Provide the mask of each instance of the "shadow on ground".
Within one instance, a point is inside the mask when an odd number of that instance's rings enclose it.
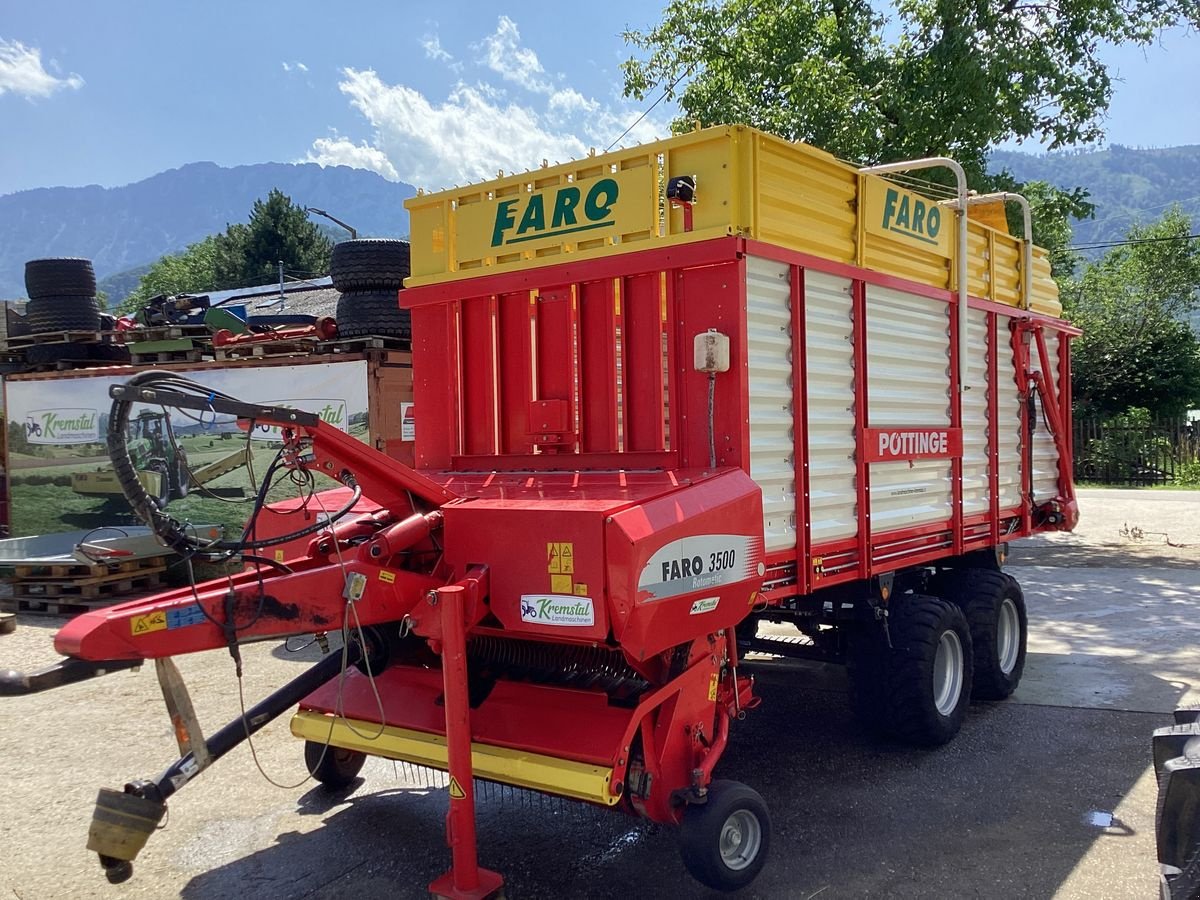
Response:
[[[871,741],[851,722],[840,691],[796,687],[798,673],[780,667],[758,670],[763,705],[737,728],[717,775],[745,780],[767,797],[774,818],[775,842],[770,864],[745,896],[803,898],[955,896],[1047,897],[1053,895],[1096,842],[1106,842],[1132,881],[1151,895],[1155,869],[1144,824],[1117,822],[1104,831],[1086,822],[1091,811],[1112,811],[1147,767],[1147,736],[1159,720],[1148,714],[1003,704],[976,706],[956,741],[936,751],[915,750]],[[445,791],[390,788],[377,765],[368,781],[348,797],[311,791],[299,799],[298,815],[324,816],[321,827],[305,835],[284,832],[275,845],[197,876],[181,892],[189,900],[253,893],[256,898],[425,897],[428,882],[443,872],[450,857],[443,843]],[[505,874],[509,898],[707,896],[682,868],[672,831],[622,816],[518,793],[502,802],[494,794],[479,801],[480,862]]]

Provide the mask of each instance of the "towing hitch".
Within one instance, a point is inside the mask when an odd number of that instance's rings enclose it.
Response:
[[[167,799],[217,760],[294,706],[303,698],[361,660],[364,653],[357,642],[348,642],[341,652],[335,651],[204,740],[194,733],[194,738],[202,742],[185,752],[152,781],[132,781],[121,791],[100,789],[88,836],[87,849],[96,852],[109,882],[116,884],[128,880],[133,874],[132,863],[165,814]]]
[[[140,659],[126,660],[93,661],[72,657],[65,657],[55,664],[33,672],[25,673],[12,670],[0,670],[0,696],[17,696],[41,692],[118,671],[140,667],[144,661]]]

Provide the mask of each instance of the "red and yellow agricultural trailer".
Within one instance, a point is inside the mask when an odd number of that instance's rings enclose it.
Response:
[[[1027,616],[1018,584],[1000,570],[1008,540],[1075,524],[1071,477],[1069,340],[1044,254],[1009,235],[995,206],[1021,198],[969,196],[953,161],[938,158],[859,171],[815,149],[731,126],[410,200],[413,268],[399,302],[412,311],[416,466],[410,469],[297,411],[246,404],[170,375],[145,373],[113,391],[112,453],[132,504],[172,547],[190,556],[242,556],[246,574],[79,616],[55,638],[64,661],[39,673],[0,676],[0,691],[27,692],[154,659],[183,755],[156,778],[101,793],[89,840],[113,880],[121,879],[173,793],[251,732],[298,704],[291,724],[319,781],[350,785],[367,754],[448,770],[452,867],[430,890],[447,897],[485,897],[502,879],[475,864],[474,778],[523,787],[679,826],[685,864],[702,883],[724,890],[749,884],[765,863],[771,835],[767,806],[751,787],[713,777],[732,726],[758,703],[742,657],[750,651],[814,657],[848,664],[856,710],[867,722],[910,742],[940,744],[956,734],[971,698],[1003,699],[1016,687],[1024,664]],[[304,530],[265,510],[239,540],[203,545],[144,494],[127,459],[121,423],[136,403],[212,410],[283,427],[284,445],[272,474],[290,472],[308,506],[313,477],[324,474],[343,485]],[[251,641],[342,630],[346,647],[205,740],[170,656]],[[886,176],[937,166],[957,172],[960,188],[946,196]]]

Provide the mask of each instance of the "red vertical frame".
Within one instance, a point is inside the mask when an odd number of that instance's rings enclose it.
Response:
[[[998,315],[990,311],[987,315],[987,334],[988,362],[987,373],[988,395],[988,467],[990,510],[990,532],[992,545],[998,544],[1000,539],[999,524],[1000,501],[999,494],[999,449],[1000,441],[999,416]]]
[[[797,544],[796,553],[796,575],[798,592],[807,593],[811,588],[811,554],[808,431],[807,376],[807,350],[805,304],[805,271],[800,265],[792,265],[790,273],[790,297],[792,372],[793,450]]]
[[[582,452],[614,452],[618,450],[617,433],[616,301],[613,280],[584,282],[579,287],[580,394],[582,402],[580,413],[581,446]]]
[[[854,360],[854,399],[856,419],[856,501],[858,510],[857,565],[859,578],[870,578],[871,568],[871,530],[869,468],[864,451],[864,434],[869,425],[867,384],[868,372],[867,355],[866,282],[855,279],[852,283],[853,340]]]
[[[527,290],[499,295],[497,325],[498,343],[501,351],[499,355],[499,384],[501,407],[503,411],[499,424],[500,452],[507,454],[527,453],[533,448],[529,428],[529,406],[532,399],[533,363],[533,349],[531,339],[531,295]]]
[[[1033,444],[1029,414],[1029,398],[1031,389],[1029,375],[1030,368],[1029,349],[1025,341],[1026,332],[1018,326],[1020,321],[1015,318],[1010,320],[1011,345],[1013,352],[1013,376],[1017,389],[1020,406],[1020,418],[1021,438],[1019,460],[1021,475],[1021,508],[1023,533],[1030,533],[1032,526],[1032,464]]]
[[[465,453],[474,455],[495,453],[496,447],[495,347],[493,339],[492,298],[485,296],[462,301],[462,346],[471,348],[471,352],[462,355],[462,389],[463,427],[461,445]]]
[[[658,272],[623,278],[623,336],[624,435],[626,451],[654,451],[662,449],[664,437],[663,362],[660,276]]]
[[[962,362],[959,341],[959,324],[958,303],[962,302],[956,295],[954,301],[946,308],[949,317],[950,355],[949,377],[950,393],[950,416],[952,428],[962,429],[965,384],[962,377],[961,366]],[[951,480],[952,496],[951,521],[953,554],[958,555],[962,554],[964,513],[963,502],[963,450],[960,443],[958,454],[951,458]]]
[[[452,456],[463,453],[462,437],[464,424],[462,398],[463,389],[461,360],[462,356],[461,301],[447,304],[446,313],[448,334],[446,363],[449,374],[450,394],[447,407],[451,410],[450,422],[449,443]]]

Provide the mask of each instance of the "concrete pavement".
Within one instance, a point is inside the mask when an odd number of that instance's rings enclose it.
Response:
[[[1156,897],[1153,825],[1155,790],[1149,755],[1149,733],[1200,685],[1195,598],[1199,577],[1186,548],[1155,547],[1149,558],[1128,538],[1106,539],[1116,517],[1163,524],[1186,544],[1200,494],[1164,499],[1155,491],[1106,496],[1083,491],[1083,507],[1097,533],[1090,543],[1054,537],[1016,554],[1014,573],[1025,587],[1032,621],[1026,676],[1013,701],[974,707],[958,739],[938,751],[921,751],[875,742],[856,729],[846,708],[843,673],[831,667],[763,668],[759,676],[763,705],[735,730],[718,774],[756,786],[771,807],[776,829],[772,859],[745,897],[924,897]],[[0,898],[259,898],[420,897],[449,860],[442,836],[446,792],[385,761],[369,760],[357,789],[331,797],[310,784],[285,791],[265,782],[245,746],[172,798],[168,828],[153,836],[127,885],[108,886],[84,844],[96,788],[154,774],[174,756],[174,743],[150,668],[32,697],[0,700],[0,783],[6,792],[0,819]],[[480,801],[481,862],[506,874],[509,898],[706,896],[683,870],[671,831],[621,817],[520,794],[493,795]],[[215,653],[180,660],[203,722],[224,722],[238,713],[237,687],[228,655]],[[246,649],[248,703],[299,671],[315,656],[263,645]],[[28,668],[49,661],[53,622],[23,617],[17,633],[0,637],[0,665]],[[300,745],[287,734],[286,716],[256,739],[259,762],[278,782],[294,783],[304,776]]]

